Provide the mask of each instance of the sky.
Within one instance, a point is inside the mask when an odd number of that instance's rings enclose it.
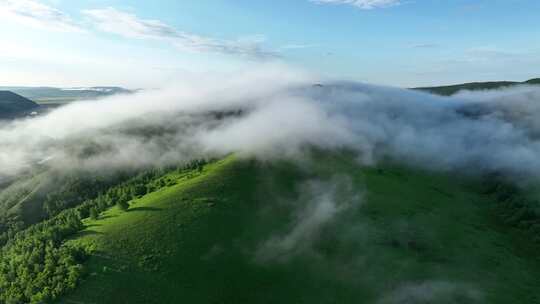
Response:
[[[191,74],[224,73],[266,64],[287,65],[331,79],[342,79],[402,87],[427,86],[475,81],[508,80],[521,81],[540,76],[540,28],[538,24],[540,1],[534,0],[248,0],[157,0],[151,1],[119,0],[0,0],[0,86],[79,86],[116,85],[131,88],[150,88],[159,87]]]

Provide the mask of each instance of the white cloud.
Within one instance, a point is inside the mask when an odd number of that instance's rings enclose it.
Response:
[[[226,54],[239,55],[255,58],[267,58],[276,57],[277,54],[263,49],[261,45],[264,41],[261,37],[233,40],[222,40],[201,36],[194,34],[180,31],[158,20],[148,19],[142,19],[134,14],[122,11],[111,7],[103,9],[84,10],[83,12],[94,24],[100,30],[130,38],[147,39],[155,39],[168,41],[180,49],[189,51],[202,52],[210,52]]]
[[[540,88],[531,86],[484,92],[463,92],[453,97],[441,97],[414,91],[342,82],[326,83],[321,87],[312,85],[321,79],[279,66],[257,64],[254,71],[221,74],[185,75],[169,89],[144,91],[134,95],[113,97],[95,102],[74,103],[37,118],[12,122],[0,127],[0,180],[21,172],[44,159],[50,159],[47,165],[55,169],[95,168],[99,170],[176,163],[196,157],[220,157],[233,152],[266,160],[284,157],[298,160],[312,147],[320,149],[355,152],[359,160],[368,165],[384,159],[398,160],[408,165],[469,175],[500,172],[521,182],[536,181],[540,176],[540,104]],[[340,208],[325,203],[299,218],[314,219],[290,231],[293,239],[309,239],[313,234],[305,232],[327,222],[327,218],[319,217],[317,208],[337,214]],[[279,246],[288,252],[291,240]],[[231,113],[220,118],[210,113]],[[90,157],[84,150],[96,151]]]
[[[79,32],[83,30],[66,14],[55,8],[33,0],[0,0],[0,19],[9,20],[32,27],[45,28],[51,30],[71,32]]]
[[[100,9],[84,10],[83,13],[93,21],[97,28],[103,31],[112,33],[132,38],[139,38],[143,39],[147,38],[160,39],[176,38],[181,35],[173,28],[158,20],[149,20],[139,19],[136,15],[120,11],[113,8],[107,8],[105,9]]]
[[[383,8],[398,5],[400,4],[401,0],[309,0],[312,2],[323,4],[340,4],[351,5],[361,9],[369,10],[370,9]]]

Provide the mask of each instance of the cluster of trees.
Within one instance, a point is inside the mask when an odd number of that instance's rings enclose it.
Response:
[[[35,225],[17,234],[0,249],[0,303],[45,303],[54,299],[63,293],[75,287],[83,272],[82,264],[87,254],[83,248],[64,244],[65,239],[79,231],[83,228],[80,215],[75,210],[67,210],[53,219]]]
[[[133,172],[122,172],[114,175],[102,176],[91,176],[80,174],[82,173],[74,174],[63,182],[63,186],[47,195],[42,207],[46,213],[47,217],[51,217],[68,208],[76,206],[84,201],[96,198],[99,194],[107,189],[116,185],[130,178],[133,174]]]
[[[6,243],[9,239],[13,238],[16,233],[22,230],[26,227],[24,222],[17,218],[4,214],[0,216],[0,246]]]
[[[195,160],[187,164],[184,168],[184,169],[191,170],[195,170],[200,173],[201,172],[203,171],[205,165],[208,164],[208,161],[204,159],[199,159],[201,160]]]
[[[0,303],[46,303],[52,301],[62,294],[74,288],[84,274],[83,264],[89,253],[86,249],[66,242],[66,239],[85,228],[81,220],[88,217],[98,219],[99,213],[116,204],[125,211],[129,208],[129,201],[166,186],[174,184],[175,181],[167,178],[166,174],[171,172],[202,171],[206,161],[194,161],[185,166],[147,170],[103,192],[97,193],[94,198],[88,199],[74,207],[59,211],[51,218],[22,230],[2,234],[3,240],[0,250]],[[68,198],[73,195],[68,191]]]
[[[514,227],[530,232],[534,241],[540,243],[540,201],[532,198],[525,195],[521,189],[516,186],[503,181],[495,180],[491,180],[487,185],[485,193],[493,195],[497,203],[497,210],[498,214],[505,223]]]

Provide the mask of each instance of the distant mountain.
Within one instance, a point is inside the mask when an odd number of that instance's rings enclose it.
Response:
[[[117,94],[129,94],[134,92],[134,91],[118,87],[102,86],[104,87],[81,87],[67,88],[45,87],[0,87],[0,89],[11,91],[30,99],[38,103],[55,104],[60,104],[80,100],[95,99],[109,96]]]
[[[450,96],[455,94],[460,91],[465,90],[475,91],[476,90],[482,90],[497,89],[505,87],[509,87],[519,85],[540,85],[540,78],[535,78],[527,81],[521,82],[507,81],[485,82],[478,82],[459,84],[455,85],[432,87],[426,87],[412,88],[418,90],[425,91],[436,94],[446,96]]]
[[[533,78],[535,79],[531,79],[525,82],[527,84],[540,85],[540,78]]]
[[[33,111],[38,109],[39,105],[32,101],[22,96],[10,91],[0,91],[0,119],[9,119],[18,117],[30,114]]]

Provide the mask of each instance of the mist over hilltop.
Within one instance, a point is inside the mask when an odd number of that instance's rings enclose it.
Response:
[[[355,152],[359,162],[369,165],[387,157],[412,165],[435,170],[459,170],[472,174],[499,171],[514,175],[537,177],[540,167],[537,156],[540,151],[539,128],[536,118],[540,112],[540,88],[527,85],[488,91],[463,91],[451,97],[443,97],[416,91],[351,82],[326,81],[305,73],[281,66],[268,66],[230,76],[207,75],[179,82],[176,86],[129,95],[118,95],[97,101],[84,101],[65,106],[42,117],[6,123],[0,129],[0,164],[5,170],[1,173],[4,177],[18,173],[38,163],[65,169],[77,167],[92,169],[132,167],[178,162],[200,157],[222,156],[232,152],[264,159],[285,157],[298,159],[310,147],[325,149],[347,149]],[[313,83],[325,83],[317,87]]]

